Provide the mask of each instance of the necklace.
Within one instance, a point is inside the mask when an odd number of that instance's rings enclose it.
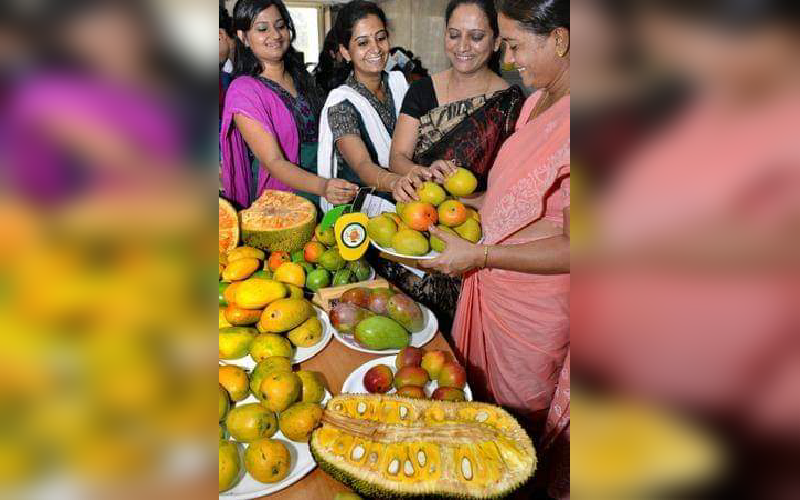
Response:
[[[452,76],[447,78],[446,91],[446,96],[447,102],[456,102],[451,99],[451,92]],[[486,79],[486,83],[483,90],[480,95],[485,95],[488,91],[491,81],[491,77]]]
[[[545,103],[550,99],[551,95],[547,90],[543,90],[543,95],[537,102],[533,110],[529,116],[528,123],[532,122],[534,120],[542,113],[551,107],[557,100],[547,104],[545,107]],[[561,97],[564,97],[570,94],[570,89],[568,88]]]

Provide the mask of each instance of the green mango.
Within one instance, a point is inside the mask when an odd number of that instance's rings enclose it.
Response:
[[[332,283],[332,287],[344,285],[349,283],[352,273],[349,269],[341,269],[335,273]]]
[[[373,316],[360,321],[357,325],[355,331],[355,339],[363,346],[369,349],[379,350],[392,349],[402,349],[408,346],[410,341],[410,334],[403,326],[393,319],[381,316]]]
[[[228,305],[227,301],[224,296],[224,293],[230,284],[229,282],[219,282],[219,293],[218,298],[220,307],[224,307]]]

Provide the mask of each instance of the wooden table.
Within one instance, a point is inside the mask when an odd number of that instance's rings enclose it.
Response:
[[[311,359],[299,364],[301,369],[321,372],[325,377],[329,391],[335,395],[340,393],[343,383],[349,374],[365,362],[384,356],[356,351],[347,347],[333,338],[323,351]],[[338,491],[350,491],[347,487],[324,472],[319,468],[315,468],[311,473],[288,488],[261,498],[268,498],[272,500],[323,500],[332,499]],[[452,353],[452,349],[444,338],[441,332],[437,332],[434,338],[423,348],[427,350],[445,350]]]

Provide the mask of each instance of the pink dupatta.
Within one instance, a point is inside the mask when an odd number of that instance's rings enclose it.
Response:
[[[541,421],[550,405],[569,345],[569,275],[538,275],[495,269],[482,269],[469,274],[464,281],[453,330],[457,351],[467,365],[472,386],[479,398],[493,400],[535,421]],[[485,201],[480,213],[484,230],[484,241],[489,244],[516,244],[528,242],[515,233],[546,216],[559,223],[562,209],[569,204],[570,139],[569,98],[563,98],[531,122],[527,120],[541,93],[536,93],[527,100],[514,133],[504,144],[490,173]]]

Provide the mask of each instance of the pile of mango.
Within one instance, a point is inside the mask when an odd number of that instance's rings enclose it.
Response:
[[[411,256],[423,256],[432,250],[443,252],[446,246],[442,240],[429,234],[428,229],[433,226],[474,243],[480,240],[482,233],[479,214],[473,209],[468,207],[456,198],[472,194],[478,181],[470,171],[460,168],[445,181],[444,188],[433,182],[424,182],[416,192],[419,200],[407,203],[398,202],[396,206],[396,213],[385,212],[369,220],[367,230],[369,237],[384,248],[391,248],[401,254]]]
[[[222,274],[219,286],[219,359],[230,360],[242,358],[249,355],[257,362],[267,357],[279,355],[292,358],[294,347],[312,347],[323,339],[323,326],[310,302],[304,298],[302,288],[298,285],[303,271],[299,264],[288,262],[277,263],[272,257],[264,263],[264,267],[275,268],[274,274],[267,270],[257,271],[266,257],[263,251],[248,247],[239,247],[227,253],[227,264]]]
[[[384,364],[377,365],[369,369],[365,374],[362,381],[367,391],[371,393],[386,393],[395,388],[398,395],[404,397],[422,399],[428,398],[426,388],[430,385],[432,390],[434,381],[436,388],[431,391],[430,399],[452,401],[465,401],[466,373],[459,363],[455,361],[449,352],[441,350],[435,350],[427,351],[423,349],[409,346],[400,351],[395,359],[395,370]]]
[[[337,247],[333,228],[323,229],[317,224],[312,241],[306,243],[304,249],[282,257],[300,264],[306,270],[305,288],[313,292],[329,286],[338,286],[368,280],[372,270],[364,258],[348,262],[342,258]]]
[[[303,370],[293,372],[291,359],[284,356],[271,356],[259,362],[250,374],[239,366],[221,365],[219,371],[219,492],[233,488],[241,479],[245,470],[255,479],[263,483],[273,483],[283,480],[290,472],[291,462],[290,453],[283,441],[272,438],[279,430],[283,437],[296,442],[307,443],[313,430],[320,424],[323,408],[320,404],[325,396],[325,384],[321,373]],[[259,401],[235,405],[246,400],[251,394]],[[240,448],[244,445],[248,446],[242,456]]]
[[[354,287],[345,291],[328,314],[333,327],[341,333],[354,336],[355,340],[363,347],[373,350],[401,349],[409,345],[411,334],[422,331],[425,325],[422,309],[418,304],[406,295],[387,288],[376,288]]]
[[[372,270],[364,258],[348,262],[341,255],[338,249],[332,227],[324,230],[319,223],[315,229],[313,239],[305,244],[303,249],[290,253],[282,251],[274,251],[268,254],[259,249],[248,247],[238,247],[227,253],[220,253],[219,266],[220,294],[224,286],[222,282],[240,281],[249,277],[256,277],[276,280],[286,284],[294,296],[302,296],[303,288],[311,292],[330,286],[339,286],[369,280]],[[235,261],[250,259],[244,262],[235,263]],[[220,295],[220,305],[222,306],[223,299]]]

